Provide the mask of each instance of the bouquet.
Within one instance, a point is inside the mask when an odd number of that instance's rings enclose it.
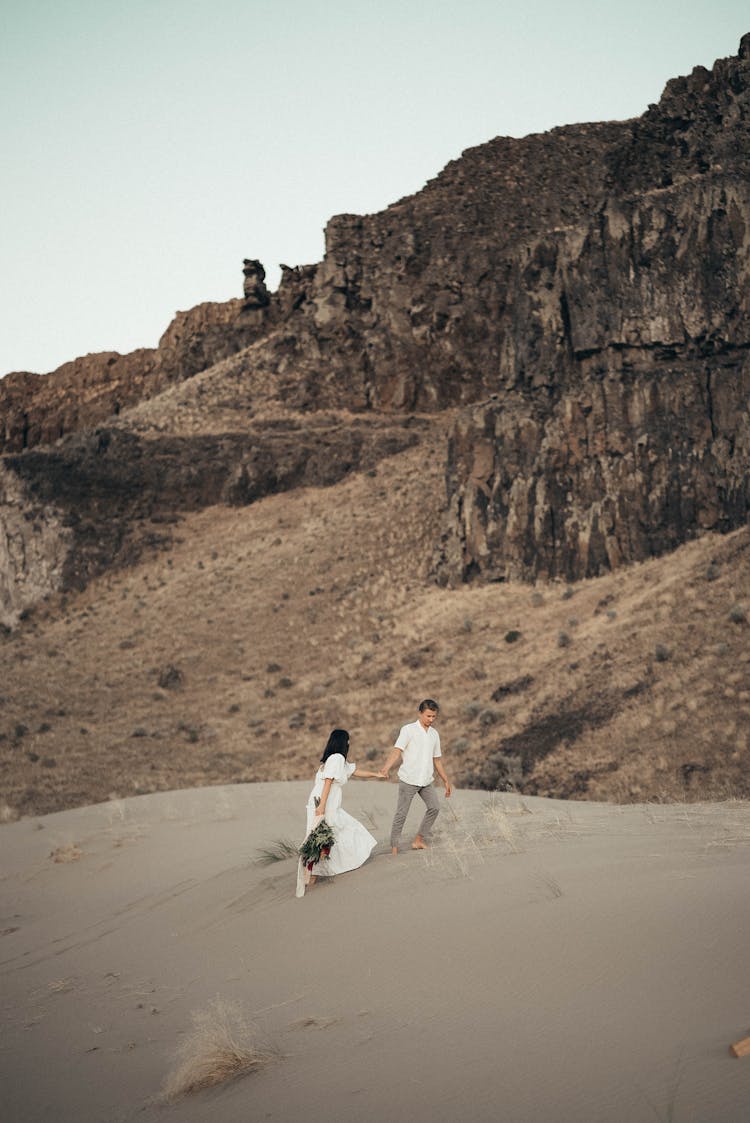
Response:
[[[307,836],[298,851],[302,862],[311,871],[313,866],[330,855],[331,848],[334,844],[334,834],[329,824],[323,818]]]

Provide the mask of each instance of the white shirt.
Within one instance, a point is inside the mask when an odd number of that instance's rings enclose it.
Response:
[[[434,779],[433,766],[433,759],[441,756],[440,739],[436,729],[432,727],[425,728],[419,720],[402,727],[394,746],[402,750],[402,763],[398,771],[398,779],[411,785],[422,787],[431,783]]]

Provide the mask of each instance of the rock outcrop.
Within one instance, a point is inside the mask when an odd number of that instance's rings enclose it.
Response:
[[[145,447],[162,474],[146,473],[132,486],[161,493],[153,509],[184,502],[246,501],[257,493],[258,471],[266,489],[318,477],[274,467],[280,416],[340,410],[393,415],[459,409],[447,456],[446,472],[451,518],[433,552],[440,581],[584,576],[665,551],[706,530],[729,530],[746,520],[750,504],[750,143],[750,36],[744,36],[738,55],[669,82],[661,100],[637,120],[569,126],[519,140],[499,138],[464,153],[420,192],[373,216],[338,215],[327,226],[325,259],[317,265],[283,269],[278,293],[268,294],[262,263],[245,259],[244,299],[202,306],[177,316],[154,351],[88,357],[43,378],[20,373],[0,382],[3,445],[7,467],[54,507],[69,505],[66,481],[87,479],[88,495],[97,492],[96,472],[112,460],[92,454],[92,442],[122,449],[118,470],[128,481],[131,462],[145,464]],[[163,421],[164,410],[190,406],[191,430],[178,455],[163,436],[180,428]],[[175,487],[164,487],[176,460],[216,461],[216,472],[177,473]],[[343,438],[330,453],[338,473],[355,463]],[[79,488],[75,505],[104,514]],[[58,451],[28,451],[63,437]],[[248,450],[263,448],[261,472]],[[188,383],[178,402],[168,389]],[[198,448],[202,416],[208,447]],[[306,422],[302,447],[315,435]],[[98,436],[74,436],[99,425]]]
[[[40,448],[17,455],[6,455],[0,463],[0,626],[12,628],[24,612],[45,596],[60,589],[82,589],[92,577],[110,566],[131,564],[144,549],[157,550],[170,544],[173,527],[184,513],[217,504],[248,505],[263,496],[301,486],[330,486],[353,470],[372,470],[380,460],[416,444],[421,426],[413,418],[355,420],[344,427],[336,416],[320,415],[313,424],[289,415],[282,424],[251,426],[245,431],[191,436],[155,434],[144,435],[119,427],[100,427],[92,433],[82,433],[51,448]]]
[[[236,299],[223,303],[204,303],[186,312],[178,312],[162,336],[156,349],[142,349],[123,355],[113,352],[91,354],[68,362],[47,376],[15,371],[0,380],[0,452],[16,452],[50,443],[96,425],[144,400],[148,400],[172,384],[182,381],[246,347],[264,334],[270,326],[263,306]]]
[[[64,587],[66,563],[71,555],[73,547],[72,533],[66,525],[65,513],[41,499],[35,499],[23,482],[12,470],[0,463],[0,604],[0,628],[6,629],[14,625],[26,610],[52,592]]]

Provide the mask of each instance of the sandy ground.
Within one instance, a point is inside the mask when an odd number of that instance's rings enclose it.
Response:
[[[366,866],[295,897],[295,859],[261,865],[258,852],[280,839],[300,841],[308,783],[295,781],[158,793],[20,821],[2,827],[2,1043],[0,1058],[4,1120],[65,1123],[141,1121],[358,1120],[462,1120],[740,1123],[750,1114],[750,1058],[730,1057],[728,1045],[750,1033],[747,950],[750,927],[750,809],[746,803],[616,806],[459,791],[443,809],[433,850],[390,857],[385,846],[397,789],[382,782],[351,783],[343,803],[374,831],[380,845]],[[165,1106],[158,1097],[195,1012],[206,1011],[217,998],[235,1005],[278,1054],[263,1070]]]

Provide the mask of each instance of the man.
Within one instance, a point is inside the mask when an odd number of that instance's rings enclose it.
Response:
[[[401,764],[398,771],[399,785],[398,803],[391,830],[391,850],[394,855],[398,853],[402,830],[413,798],[418,794],[426,806],[425,815],[412,844],[412,849],[426,849],[429,844],[433,825],[439,813],[439,802],[433,786],[433,767],[444,783],[446,798],[450,797],[452,789],[441,760],[440,737],[433,725],[439,710],[438,703],[431,699],[425,699],[420,703],[418,721],[402,726],[394,747],[383,768],[381,774],[388,780],[390,770],[401,759]]]

